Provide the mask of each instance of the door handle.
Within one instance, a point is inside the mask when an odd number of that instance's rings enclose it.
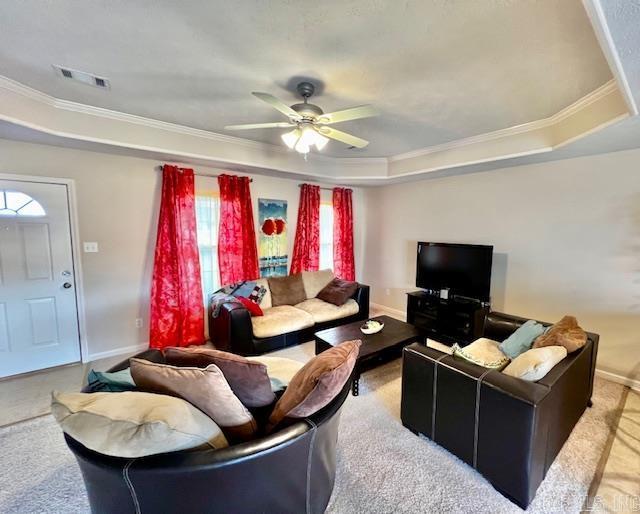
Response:
[[[63,284],[63,288],[68,289],[72,287],[72,284],[68,282],[66,282]]]

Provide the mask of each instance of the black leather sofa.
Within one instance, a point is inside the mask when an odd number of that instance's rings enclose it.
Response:
[[[414,432],[425,435],[473,467],[490,481],[495,488],[522,508],[527,508],[555,458],[591,400],[599,336],[589,332],[587,344],[581,349],[569,355],[538,382],[529,382],[487,369],[416,343],[405,348],[403,354],[401,417],[404,425]],[[484,326],[484,336],[498,341],[504,340],[523,323],[525,319],[496,312],[487,314]]]
[[[90,450],[66,434],[66,442],[78,461],[86,487],[92,512],[96,514],[157,513],[286,513],[290,512],[323,513],[333,490],[336,466],[336,450],[340,412],[351,386],[349,380],[338,396],[327,406],[311,417],[296,422],[272,435],[219,450],[185,451],[134,459],[114,458]],[[156,362],[163,362],[162,352],[149,350],[136,356]],[[127,359],[109,371],[117,371],[128,366]]]
[[[306,342],[312,340],[315,332],[361,320],[366,320],[369,316],[369,286],[358,283],[358,288],[352,297],[358,304],[359,310],[357,314],[334,320],[316,324],[304,329],[290,332],[271,337],[259,338],[254,336],[250,314],[244,306],[236,303],[227,303],[223,304],[217,317],[213,317],[211,305],[208,310],[209,334],[212,342],[216,348],[242,355],[258,355],[286,347]]]

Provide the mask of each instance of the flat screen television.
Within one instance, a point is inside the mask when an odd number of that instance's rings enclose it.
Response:
[[[490,300],[490,289],[493,246],[426,242],[418,242],[417,251],[417,264],[416,283],[417,287],[433,291],[439,291],[443,289],[449,289],[449,295],[461,296],[486,301]]]

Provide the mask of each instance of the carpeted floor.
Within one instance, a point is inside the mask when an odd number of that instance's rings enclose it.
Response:
[[[327,513],[336,514],[363,513],[388,513],[465,512],[508,513],[522,511],[498,493],[473,469],[425,438],[417,437],[402,426],[399,416],[401,361],[397,360],[364,374],[359,397],[349,397],[342,412],[336,485]],[[89,511],[82,480],[74,459],[64,444],[61,433],[52,417],[48,415],[0,429],[0,513],[36,513],[45,512],[72,513]],[[624,387],[597,379],[594,394],[594,406],[585,413],[554,463],[527,512],[580,512],[617,415]],[[309,343],[278,353],[304,362],[313,354],[313,346]]]

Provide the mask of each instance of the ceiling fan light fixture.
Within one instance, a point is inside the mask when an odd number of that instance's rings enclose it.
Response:
[[[301,136],[301,131],[297,128],[291,131],[281,135],[281,138],[288,148],[294,149]]]
[[[312,146],[316,143],[315,136],[316,132],[311,126],[307,125],[303,126],[300,138],[300,141],[303,146]]]
[[[317,132],[315,132],[315,145],[318,151],[320,151],[326,146],[329,141],[329,139]]]
[[[301,137],[295,146],[295,149],[298,153],[305,154],[309,153],[310,149],[309,145],[305,144]]]

